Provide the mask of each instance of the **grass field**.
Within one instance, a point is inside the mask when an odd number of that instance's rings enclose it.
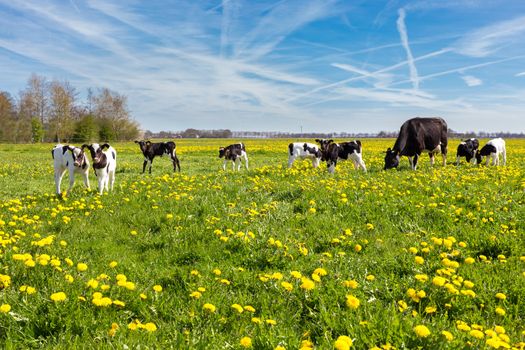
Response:
[[[429,167],[428,157],[422,156],[417,171],[410,171],[406,157],[398,171],[382,171],[384,151],[394,140],[363,140],[363,156],[369,173],[354,171],[351,163],[339,163],[334,176],[327,173],[325,164],[314,170],[309,162],[295,162],[293,169],[286,169],[288,140],[245,140],[251,168],[240,172],[222,171],[217,148],[230,140],[181,140],[177,142],[182,173],[173,174],[169,159],[155,159],[152,175],[142,175],[142,156],[137,144],[113,144],[118,153],[116,191],[100,197],[96,192],[96,179],[90,171],[91,192],[85,190],[79,177],[71,194],[65,200],[55,197],[50,145],[0,145],[0,348],[105,349],[187,348],[202,349],[339,349],[389,349],[524,348],[525,344],[525,140],[507,140],[507,166],[498,168],[464,164],[453,166],[458,140],[451,141],[447,167]]]

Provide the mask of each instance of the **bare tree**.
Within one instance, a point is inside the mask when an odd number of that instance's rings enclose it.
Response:
[[[74,117],[75,107],[75,102],[77,94],[75,88],[67,81],[62,82],[56,81],[52,81],[50,84],[50,103],[49,124],[48,135],[56,141],[69,140],[73,134],[75,121]]]

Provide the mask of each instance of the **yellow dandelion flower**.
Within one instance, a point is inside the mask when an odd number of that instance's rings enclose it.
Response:
[[[88,265],[84,263],[78,263],[77,266],[77,271],[82,272],[86,271],[88,269]]]
[[[337,350],[348,350],[352,347],[353,343],[353,342],[351,338],[347,336],[339,336],[335,342],[334,344],[334,348]]]
[[[292,291],[293,289],[293,285],[291,283],[287,282],[282,281],[281,285],[284,289],[288,291]]]
[[[269,319],[265,320],[266,324],[271,325],[269,326],[273,326],[277,324],[278,323],[274,320],[272,319]]]
[[[50,299],[55,302],[61,302],[65,301],[67,297],[65,293],[63,292],[59,292],[51,294]]]
[[[245,348],[251,348],[252,346],[252,339],[250,337],[244,336],[246,337],[241,338],[240,343],[241,346]]]
[[[478,339],[483,339],[485,335],[484,333],[478,330],[474,330],[476,329],[469,331],[469,335],[470,335]]]
[[[145,324],[144,323],[143,328],[149,332],[153,332],[157,330],[157,327],[153,322],[149,322]]]
[[[352,309],[356,309],[360,306],[360,302],[358,298],[352,295],[347,295],[346,298],[346,306]]]
[[[315,283],[311,280],[305,277],[302,278],[302,283],[300,286],[300,288],[307,290],[311,290],[315,288]]]
[[[0,307],[0,312],[3,313],[9,313],[11,309],[11,306],[8,304],[2,304]]]
[[[112,261],[109,263],[109,267],[111,268],[115,268],[118,264],[116,261]]]
[[[428,337],[431,333],[429,329],[426,326],[422,325],[418,325],[414,327],[414,331],[418,337],[423,338],[424,338]]]
[[[495,310],[495,311],[498,315],[503,316],[507,313],[506,312],[503,308],[499,307],[498,306]]]
[[[262,320],[260,318],[256,317],[252,317],[251,319],[251,323],[252,322],[256,324],[261,324],[262,322]]]
[[[244,305],[244,310],[248,312],[253,313],[256,311],[254,307],[250,305],[246,305],[245,307]]]
[[[203,309],[208,312],[213,313],[216,311],[216,307],[213,304],[207,303],[203,305]]]
[[[441,332],[441,333],[445,338],[447,341],[451,341],[455,338],[454,337],[450,332],[444,330],[444,331]]]
[[[502,300],[506,300],[506,295],[503,293],[498,293],[495,295],[497,299]]]
[[[162,292],[163,289],[162,286],[158,285],[154,285],[153,288],[154,291],[158,293]]]
[[[242,306],[238,304],[232,304],[231,307],[239,313],[242,313],[244,310]]]

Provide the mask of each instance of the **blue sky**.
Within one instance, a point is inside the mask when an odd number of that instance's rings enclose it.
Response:
[[[462,131],[525,131],[525,1],[467,0],[371,1],[301,0],[259,1],[253,0],[123,1],[111,0],[0,0],[0,89],[15,95],[24,88],[31,72],[52,79],[67,80],[77,88],[82,99],[88,87],[107,87],[127,96],[133,117],[147,130],[182,130],[188,128],[274,131],[373,132],[398,129],[403,121],[413,116],[443,116],[451,129]]]

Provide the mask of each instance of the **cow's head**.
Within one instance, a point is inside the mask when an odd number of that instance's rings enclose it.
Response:
[[[317,158],[321,158],[322,157],[322,153],[320,148],[314,147],[309,147],[307,143],[304,143],[303,148],[304,151],[309,153],[313,155]]]
[[[148,150],[151,145],[151,143],[152,142],[143,140],[137,141],[136,139],[135,143],[138,144],[142,152],[144,152]]]
[[[68,148],[71,152],[73,156],[74,162],[74,166],[80,168],[85,168],[87,163],[86,155],[85,154],[82,148],[78,148],[73,146],[68,146]]]
[[[221,158],[225,156],[226,151],[224,147],[220,147],[219,150],[219,158]]]
[[[478,149],[475,154],[476,161],[476,165],[477,163],[478,165],[481,164],[482,160],[481,152]]]
[[[103,154],[103,150],[110,147],[110,145],[106,143],[101,146],[97,143],[94,143],[90,145],[84,144],[81,148],[83,151],[86,147],[89,150],[94,164],[101,162],[102,158],[105,158],[105,155]]]
[[[320,145],[320,150],[322,158],[323,162],[324,161],[326,157],[324,156],[325,154],[328,150],[329,145],[334,142],[333,139],[328,139],[330,140],[324,139],[318,139],[314,140]]]
[[[391,148],[388,148],[385,155],[385,161],[384,170],[395,168],[399,165],[399,152],[397,151],[391,150]]]

